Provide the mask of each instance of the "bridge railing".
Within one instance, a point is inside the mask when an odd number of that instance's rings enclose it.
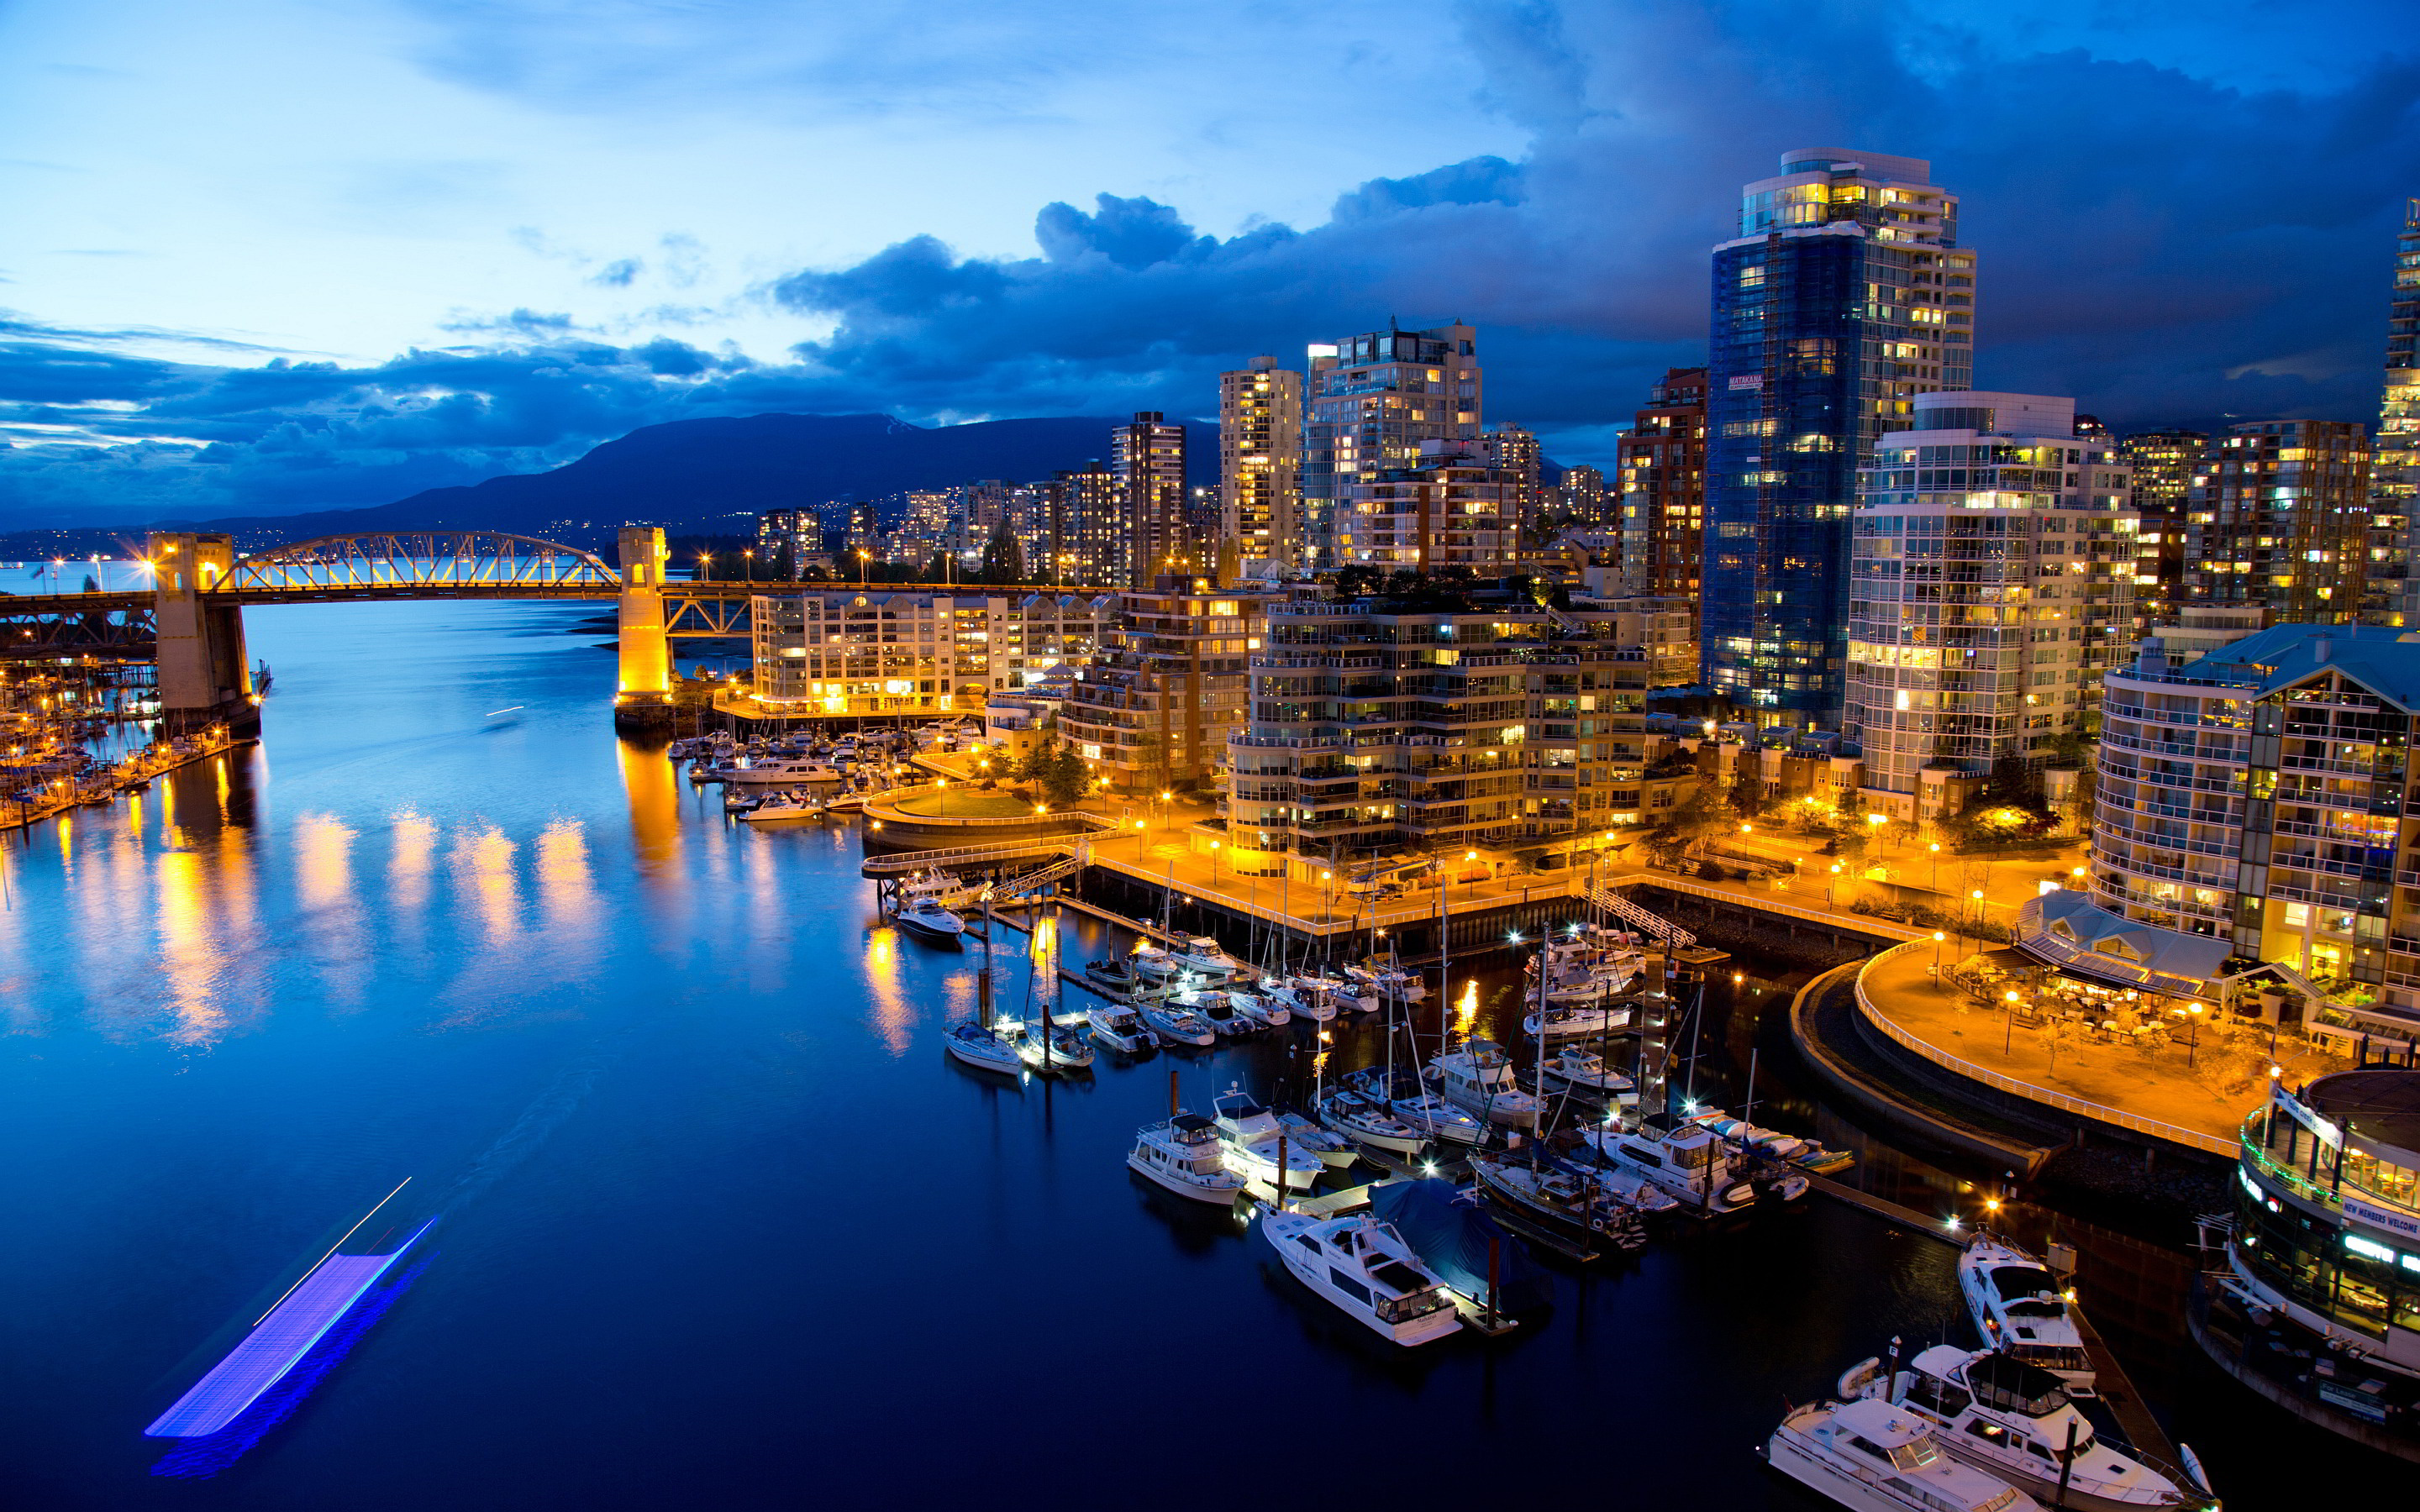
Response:
[[[591,552],[541,539],[490,532],[424,532],[354,534],[305,541],[237,561],[229,573],[208,585],[208,593],[232,593],[323,589],[398,589],[423,587],[582,587],[620,591],[621,579],[613,568]]]

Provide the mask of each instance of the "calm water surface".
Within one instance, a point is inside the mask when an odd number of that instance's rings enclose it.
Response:
[[[939,1031],[973,1011],[973,956],[936,952],[880,928],[850,825],[753,833],[608,729],[611,657],[573,625],[594,608],[415,604],[252,610],[253,650],[277,668],[264,746],[10,842],[0,921],[0,1504],[13,1508],[474,1509],[980,1504],[1232,1509],[1239,1497],[1432,1506],[1479,1497],[1746,1508],[1819,1505],[1749,1454],[1781,1412],[1890,1336],[1962,1338],[1949,1249],[1823,1200],[1729,1234],[1665,1238],[1628,1268],[1559,1280],[1553,1315],[1500,1344],[1396,1352],[1300,1290],[1231,1218],[1141,1184],[1122,1165],[1136,1126],[1164,1114],[1171,1066],[1197,1107],[1229,1080],[1274,1073],[1276,1045],[1102,1067],[1090,1080],[1016,1087],[945,1061]],[[281,1424],[228,1462],[181,1463],[139,1431],[372,1201],[408,1176],[412,1211],[442,1215],[389,1309]],[[2180,1258],[2112,1241],[2093,1254],[2149,1322],[2142,1367],[2240,1506],[2262,1506],[2258,1445],[2291,1432],[2167,1355]],[[1769,1078],[1780,991],[1749,988],[1706,1038],[1708,1088],[1761,1036]],[[1945,1175],[1869,1145],[1869,1165],[1917,1197],[1953,1188]],[[1802,1102],[1834,1137],[1863,1137]]]

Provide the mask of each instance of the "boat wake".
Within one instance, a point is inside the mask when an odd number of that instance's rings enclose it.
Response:
[[[365,1293],[279,1381],[224,1427],[207,1436],[181,1440],[151,1467],[153,1476],[192,1479],[210,1478],[227,1469],[296,1412],[322,1379],[334,1370],[392,1305],[414,1284],[436,1257],[432,1254],[418,1260],[391,1281]]]

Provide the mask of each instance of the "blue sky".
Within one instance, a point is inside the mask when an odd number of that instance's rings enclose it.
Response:
[[[2373,407],[2387,263],[2405,196],[2420,193],[2420,66],[2403,8],[2378,4],[1960,4],[1481,0],[1227,4],[448,0],[6,0],[0,32],[0,523],[267,512],[382,501],[425,486],[553,465],[635,425],[693,414],[882,409],[922,422],[1153,408],[1201,414],[1221,366],[1396,318],[1479,323],[1494,418],[1529,421],[1570,460],[1592,458],[1663,366],[1701,358],[1706,247],[1730,234],[1737,187],[1792,146],[1854,146],[1932,159],[1985,262],[1978,382],[2070,394],[2120,423],[2281,413],[2365,418]]]

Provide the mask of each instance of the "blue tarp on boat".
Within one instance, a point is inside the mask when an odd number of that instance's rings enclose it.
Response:
[[[1373,1207],[1379,1218],[1391,1225],[1429,1268],[1456,1291],[1485,1304],[1490,1240],[1498,1242],[1499,1311],[1516,1312],[1544,1304],[1551,1297],[1543,1273],[1530,1258],[1525,1246],[1449,1180],[1433,1179],[1382,1182],[1370,1189]]]

